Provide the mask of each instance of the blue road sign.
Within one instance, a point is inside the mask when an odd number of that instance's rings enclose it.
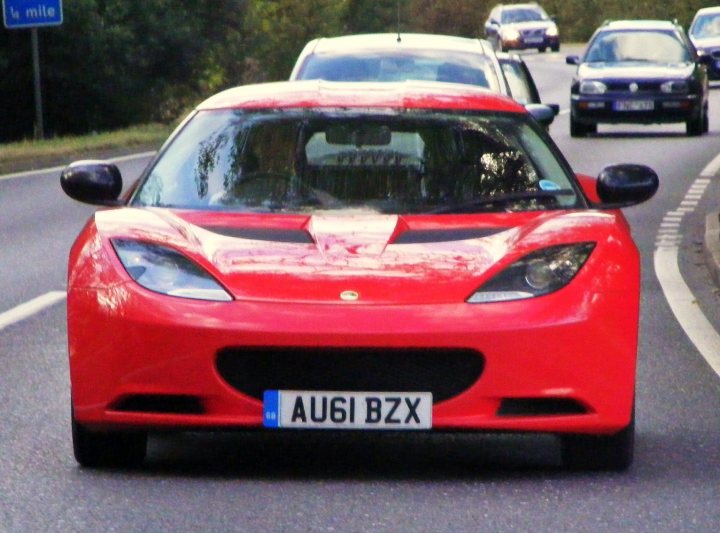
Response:
[[[17,29],[59,25],[63,22],[62,0],[3,0],[3,14],[5,27],[9,29]]]

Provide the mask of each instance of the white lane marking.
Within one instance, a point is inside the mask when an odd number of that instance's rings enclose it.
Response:
[[[51,291],[26,302],[0,314],[0,330],[10,325],[25,319],[66,298],[66,292],[62,291]]]
[[[33,170],[3,175],[0,175],[0,181],[31,176],[38,174],[43,174],[47,173],[58,172],[64,169],[66,165],[59,166]],[[153,156],[157,153],[153,151],[151,152],[146,152],[113,158],[107,159],[107,161],[114,163],[120,163],[136,159],[140,159]]]
[[[680,207],[666,214],[656,236],[654,258],[654,269],[662,290],[674,315],[688,337],[716,374],[720,377],[720,335],[701,310],[697,300],[683,278],[678,265],[679,247],[683,237],[679,229],[667,229],[669,220],[687,212],[693,212],[699,201],[688,201],[689,197],[700,199],[711,180],[698,177],[691,186],[680,205],[694,207]],[[720,169],[720,153],[703,169],[700,176],[714,176]]]
[[[570,113],[570,109],[569,108],[567,109],[560,110],[558,114],[561,115],[565,115]]]
[[[706,166],[700,174],[700,176],[705,177],[710,177],[715,176],[720,168],[720,153],[710,162]],[[703,181],[708,181],[706,180],[700,180]]]
[[[720,377],[720,335],[714,329],[701,310],[690,289],[684,281],[678,266],[678,246],[667,246],[656,249],[654,256],[654,265],[656,273],[664,294],[676,318],[689,338],[714,371]]]

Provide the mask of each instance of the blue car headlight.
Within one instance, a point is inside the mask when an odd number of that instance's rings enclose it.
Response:
[[[591,95],[598,95],[605,94],[607,90],[607,86],[603,82],[592,80],[584,81],[580,82],[579,90],[580,94]]]
[[[155,244],[126,239],[112,239],[111,242],[119,258],[125,269],[135,282],[152,291],[172,296],[194,299],[217,301],[231,301],[232,297],[209,273],[180,253],[170,248]]]
[[[468,298],[467,303],[484,303],[515,300],[531,298],[548,294],[558,290],[569,283],[587,260],[595,247],[595,242],[585,242],[566,245],[554,246],[535,251],[523,257],[509,266],[493,277]]]
[[[687,80],[672,80],[664,82],[660,86],[661,92],[668,94],[685,94],[689,92],[690,86]]]

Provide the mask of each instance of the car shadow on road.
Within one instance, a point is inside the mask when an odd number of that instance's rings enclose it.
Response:
[[[421,434],[375,433],[359,435],[346,432],[322,432],[246,433],[191,433],[160,435],[151,438],[147,461],[138,472],[147,475],[261,479],[393,479],[504,478],[516,476],[546,478],[549,474],[561,472],[558,441],[552,436],[490,434],[476,435],[459,433],[439,435]]]

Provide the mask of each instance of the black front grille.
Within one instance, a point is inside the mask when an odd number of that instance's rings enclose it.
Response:
[[[608,91],[615,92],[626,92],[632,94],[636,92],[656,92],[660,90],[660,82],[654,81],[641,81],[637,82],[625,81],[612,81],[607,83]],[[637,85],[637,91],[631,91],[630,86],[633,82]]]
[[[193,396],[181,395],[136,394],[125,396],[113,405],[110,410],[125,412],[158,413],[163,414],[203,414],[204,409],[199,398]]]
[[[225,349],[219,352],[216,363],[217,370],[222,378],[235,389],[254,398],[261,399],[265,390],[342,391],[361,391],[432,392],[435,403],[454,397],[467,389],[479,379],[484,367],[484,360],[481,354],[471,349],[411,348],[386,349],[382,348],[325,348],[248,347]]]
[[[497,412],[497,416],[542,416],[573,415],[584,414],[588,412],[584,406],[575,400],[567,398],[506,398],[501,401],[501,404]]]

